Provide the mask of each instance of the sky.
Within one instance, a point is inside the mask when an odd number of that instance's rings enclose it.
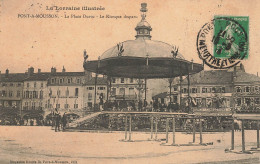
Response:
[[[83,71],[83,52],[85,48],[89,56],[89,60],[95,60],[104,52],[118,43],[127,40],[134,40],[136,33],[134,29],[141,19],[140,14],[140,5],[143,1],[147,3],[148,12],[146,18],[152,27],[152,40],[159,40],[179,47],[179,52],[188,60],[192,59],[198,63],[202,63],[198,56],[196,45],[197,34],[203,25],[213,19],[215,15],[249,16],[249,59],[242,61],[245,66],[246,71],[253,74],[260,71],[259,62],[260,64],[260,46],[258,46],[260,39],[260,1],[254,0],[247,1],[245,0],[213,0],[209,1],[205,0],[114,0],[46,0],[42,1],[38,0],[0,0],[0,59],[0,69],[3,73],[8,68],[11,73],[20,72],[25,72],[31,65],[36,71],[39,67],[42,71],[50,71],[51,67],[56,67],[59,72],[64,65],[67,71]],[[90,7],[101,6],[106,9],[101,11],[94,10],[64,11],[46,10],[47,6],[76,7],[88,6]],[[22,18],[18,16],[20,14],[58,14],[59,18]],[[102,15],[108,15],[117,16],[136,16],[137,18],[130,19],[98,18]],[[97,17],[92,19],[88,18],[64,18],[65,14],[70,16],[71,14],[80,15],[93,15]]]

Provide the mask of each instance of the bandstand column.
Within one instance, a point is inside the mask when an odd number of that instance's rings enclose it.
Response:
[[[168,138],[169,124],[169,119],[167,117],[166,122],[166,143],[168,143]]]
[[[195,139],[196,135],[196,119],[194,117],[193,122],[193,143],[195,143],[196,137]]]
[[[158,118],[156,116],[155,121],[155,140],[157,140],[158,126]]]
[[[171,144],[175,145],[175,118],[172,119],[173,123],[172,121],[173,131],[173,143]]]
[[[231,129],[232,127],[231,132],[231,150],[234,150],[234,118],[232,121]]]
[[[125,140],[127,140],[127,114],[125,117]]]
[[[131,126],[132,122],[132,115],[130,115],[129,118],[129,141],[131,141],[131,130],[132,124]]]
[[[97,87],[96,89],[97,85],[97,76],[98,76],[96,72],[95,78],[94,91],[94,110],[96,110],[96,101]]]
[[[203,120],[199,119],[199,123],[200,133],[200,144],[204,143],[203,142],[202,137],[202,121]]]
[[[245,150],[245,138],[244,125],[244,120],[242,120],[242,151],[244,154]]]
[[[153,139],[153,120],[154,120],[153,116],[151,116],[151,139]]]
[[[260,124],[259,126],[260,122],[258,119],[257,124],[257,148],[260,148],[260,139],[259,132],[259,128]]]

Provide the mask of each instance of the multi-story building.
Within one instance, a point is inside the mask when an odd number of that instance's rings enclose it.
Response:
[[[110,99],[113,100],[123,100],[121,99],[128,100],[134,100],[132,101],[143,100],[144,98],[144,88],[145,86],[144,81],[143,79],[125,78],[112,78],[111,83],[111,88]]]
[[[83,98],[84,92],[83,85],[87,79],[85,72],[66,72],[65,68],[63,68],[62,72],[56,72],[56,68],[52,68],[51,70],[50,77],[48,80],[48,93],[49,91],[48,99],[49,103],[50,101],[50,105],[49,109],[52,110],[55,108],[59,109],[60,111],[73,112],[80,112],[85,107],[83,102]]]
[[[108,91],[107,82],[107,78],[103,77],[97,77],[96,81],[95,78],[91,78],[90,80],[86,81],[86,83],[84,85],[84,107],[85,107],[89,110],[93,107],[95,103],[99,105],[102,100],[103,102],[107,100]],[[95,82],[96,84],[96,89],[95,86]]]
[[[23,86],[23,81],[25,77],[25,74],[21,73],[9,73],[9,72],[8,68],[5,73],[0,75],[0,107],[5,108],[12,107],[16,108],[21,109],[22,105]]]
[[[48,96],[47,81],[49,77],[49,73],[42,73],[39,68],[38,73],[34,73],[34,67],[33,69],[32,67],[28,69],[27,77],[24,79],[23,92],[22,109],[25,110],[33,110],[31,111],[38,110],[42,111],[45,110],[43,109],[48,107]]]

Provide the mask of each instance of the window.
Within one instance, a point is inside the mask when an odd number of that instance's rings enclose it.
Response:
[[[236,87],[236,92],[239,92],[237,93],[241,92],[242,92],[242,91],[241,87]]]
[[[2,83],[3,88],[4,86],[8,86],[4,83]]]
[[[40,99],[43,99],[43,91],[40,91]]]
[[[236,101],[236,106],[241,106],[241,102],[242,104],[241,98],[237,98]]]
[[[29,98],[29,91],[26,91],[25,94],[26,96],[24,97]]]
[[[98,90],[105,90],[105,87],[98,87]]]
[[[61,85],[63,83],[63,79],[60,79],[59,82]]]
[[[13,85],[13,83],[10,83],[11,88]]]
[[[29,88],[29,83],[27,83],[27,88]]]
[[[245,87],[245,92],[250,92],[250,87],[246,86],[248,87]]]
[[[112,83],[116,83],[116,79],[114,78],[112,78]]]
[[[125,88],[120,88],[119,91],[119,95],[125,95]]]
[[[192,88],[191,91],[193,93],[197,93],[197,88]]]
[[[29,97],[31,100],[33,93],[32,95],[32,91],[30,91],[29,93]]]
[[[74,108],[77,109],[78,108],[78,104],[74,104]]]
[[[20,91],[17,91],[17,97],[20,97],[21,96],[20,93],[21,95]]]
[[[207,98],[206,101],[206,107],[210,108],[211,106],[212,108],[212,99],[211,98]]]
[[[34,88],[36,88],[36,82],[34,82]]]
[[[18,82],[17,87],[21,87],[21,83],[19,83]]]
[[[68,79],[68,84],[72,83],[71,82],[71,79]]]
[[[80,79],[77,79],[77,84],[80,84]]]
[[[129,95],[134,95],[134,88],[129,88]]]
[[[87,87],[87,90],[94,90],[94,87]]]
[[[55,83],[55,79],[51,79],[51,83],[54,84]]]
[[[216,93],[216,88],[214,86],[212,89],[212,93]]]
[[[175,87],[174,86],[173,91],[177,91],[177,87]]]
[[[52,90],[50,88],[49,92],[49,96],[52,96]]]
[[[225,87],[222,87],[221,89],[221,93],[225,93],[226,91],[225,92]]]
[[[9,91],[9,97],[13,97],[13,91]]]
[[[79,89],[77,88],[75,88],[75,96],[78,97],[79,91]]]
[[[34,102],[32,102],[32,110],[35,110],[36,103]]]
[[[2,97],[6,97],[7,95],[6,91],[3,90],[2,93]]]
[[[112,88],[111,93],[112,96],[115,96],[116,94],[116,88]]]
[[[37,98],[37,91],[33,91],[33,98]]]
[[[42,109],[42,102],[39,102],[39,109]]]
[[[259,92],[259,87],[257,86],[255,86],[255,92]]]
[[[69,95],[69,91],[67,87],[66,94],[67,98]]]
[[[57,90],[57,96],[60,96],[60,90]]]
[[[202,93],[207,93],[207,88],[202,88]]]
[[[183,88],[182,91],[182,93],[187,93],[187,88]]]
[[[41,88],[43,88],[43,83],[41,83]]]
[[[124,83],[124,78],[121,78],[121,83]]]
[[[92,100],[92,93],[88,93],[88,100]]]
[[[260,104],[260,102],[259,98],[255,98],[255,104]]]
[[[56,104],[56,108],[59,109],[60,108],[60,104]]]
[[[64,104],[64,108],[67,109],[69,108],[69,104]]]
[[[130,83],[133,83],[133,78],[130,78]]]

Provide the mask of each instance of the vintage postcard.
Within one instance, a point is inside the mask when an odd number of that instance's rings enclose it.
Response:
[[[259,48],[260,36],[260,2],[256,0],[160,0],[47,0],[0,0],[0,164],[78,164],[101,163],[240,163],[260,163],[260,66]]]

